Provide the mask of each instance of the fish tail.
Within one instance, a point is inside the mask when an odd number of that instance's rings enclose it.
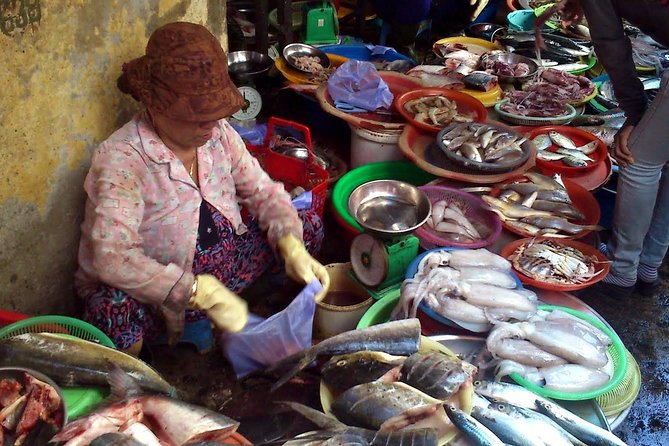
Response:
[[[115,364],[108,376],[108,380],[111,390],[111,400],[119,401],[132,397],[140,395],[143,393],[137,380]]]
[[[310,348],[304,351],[304,356],[299,360],[297,364],[286,373],[271,387],[270,391],[273,392],[282,386],[291,379],[299,372],[305,368],[316,359],[317,353],[315,349]]]

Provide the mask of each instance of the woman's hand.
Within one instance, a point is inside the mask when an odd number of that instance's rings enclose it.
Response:
[[[204,311],[217,329],[229,332],[237,332],[243,329],[248,320],[248,309],[246,301],[241,298],[227,288],[214,276],[207,274],[201,274],[196,277],[196,282],[195,291],[189,302],[190,307]]]
[[[613,148],[611,152],[611,155],[622,169],[634,163],[634,157],[628,145],[630,135],[634,129],[634,125],[628,125],[624,127],[616,134]]]
[[[322,291],[314,297],[317,302],[321,301],[327,293],[330,283],[330,279],[326,268],[310,255],[304,246],[303,242],[292,234],[288,234],[277,241],[277,248],[285,263],[285,267],[287,275],[294,280],[302,283],[307,284],[315,279],[319,280],[322,286]]]

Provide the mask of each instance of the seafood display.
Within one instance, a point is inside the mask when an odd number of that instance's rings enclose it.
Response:
[[[0,366],[23,367],[45,373],[58,384],[65,386],[85,386],[90,385],[106,387],[112,370],[119,368],[133,376],[142,388],[155,392],[167,394],[171,393],[172,387],[152,368],[137,358],[117,350],[78,338],[67,338],[47,333],[27,333],[0,340]]]
[[[130,439],[141,445],[161,445],[178,446],[223,442],[237,430],[240,423],[217,412],[165,396],[143,394],[136,380],[130,375],[117,368],[110,373],[110,381],[112,394],[118,402],[101,407],[90,414],[79,418],[65,425],[63,429],[51,439],[51,442],[64,442],[64,446],[75,446],[93,444],[106,444],[101,437],[123,441]],[[134,443],[119,443],[125,445]]]
[[[492,328],[486,339],[486,348],[497,361],[495,378],[498,382],[503,377],[516,372],[528,381],[551,390],[574,393],[590,391],[601,387],[610,381],[613,374],[612,362],[607,350],[612,343],[611,338],[601,330],[587,322],[561,310],[547,311],[540,310],[527,321],[512,323],[499,323]]]
[[[447,67],[439,65],[418,65],[405,72],[409,76],[419,78],[422,84],[426,87],[432,87],[447,88],[457,90],[465,88],[465,85],[463,81],[463,75],[452,70]]]
[[[393,355],[410,355],[418,351],[420,344],[420,323],[415,318],[406,320],[389,322],[359,330],[348,331],[326,339],[315,345],[284,359],[268,368],[265,372],[270,373],[286,367],[291,367],[272,387],[272,392],[287,382],[300,371],[313,362],[320,355],[336,355],[361,351],[381,351]]]
[[[515,269],[528,276],[543,282],[561,284],[578,284],[589,280],[604,270],[596,271],[595,266],[600,260],[594,255],[586,256],[576,248],[564,245],[556,241],[546,240],[538,242],[533,240],[528,243],[520,245],[511,255],[510,259]]]
[[[471,243],[481,240],[487,236],[488,229],[484,227],[478,221],[469,219],[466,215],[466,209],[464,203],[454,201],[440,200],[432,204],[432,208],[431,215],[426,222],[427,227],[449,240],[460,243]]]
[[[404,109],[413,116],[416,121],[425,124],[440,128],[445,126],[453,122],[472,122],[476,116],[471,113],[463,113],[458,110],[457,102],[440,95],[428,96],[411,100],[404,104]]]
[[[4,446],[28,446],[44,444],[56,433],[60,430],[65,420],[64,407],[60,395],[53,386],[24,371],[13,369],[0,371],[0,443]]]
[[[448,127],[440,132],[437,142],[439,147],[448,155],[454,154],[468,161],[467,166],[476,167],[476,163],[488,163],[514,167],[523,161],[525,153],[523,145],[528,139],[512,131],[481,123],[471,123]]]
[[[555,130],[551,130],[546,134],[541,134],[532,139],[537,149],[537,159],[544,161],[559,161],[565,165],[571,167],[588,167],[598,161],[590,156],[598,149],[598,141],[594,140],[579,146],[569,137]]]
[[[320,58],[315,56],[304,55],[302,56],[293,57],[292,61],[295,66],[304,71],[312,73],[318,73],[324,69],[320,62]]]
[[[566,64],[574,64],[581,63],[582,58],[592,55],[592,46],[591,42],[564,37],[555,34],[541,33],[540,36],[543,41],[544,45],[540,53],[542,61],[541,65],[547,67],[551,66],[563,68]],[[504,45],[506,49],[516,54],[531,58],[536,58],[535,44],[536,38],[534,32],[514,32],[504,35],[500,35],[497,39]]]
[[[485,91],[490,91],[498,85],[499,81],[498,77],[489,73],[480,71],[475,71],[467,75],[462,78],[465,87],[476,90]]]
[[[415,317],[419,305],[423,304],[439,315],[470,331],[485,332],[496,322],[514,320],[526,320],[536,312],[537,295],[530,290],[516,289],[516,280],[510,274],[511,264],[505,259],[483,248],[475,250],[436,251],[427,254],[420,262],[413,278],[405,280],[401,286],[400,298],[392,313],[391,318]]]
[[[584,212],[573,204],[560,176],[556,174],[553,178],[534,172],[526,172],[523,177],[501,185],[499,196],[484,195],[480,196],[488,205],[490,210],[498,214],[507,228],[523,235],[533,236],[542,235],[548,237],[575,237],[587,231],[597,231],[602,229],[600,225],[590,224],[578,224],[585,219]]]
[[[499,60],[484,57],[482,60],[482,67],[485,71],[495,75],[501,75],[503,76],[518,77],[530,75],[532,71],[529,65],[526,63],[521,62],[517,63],[510,63]]]

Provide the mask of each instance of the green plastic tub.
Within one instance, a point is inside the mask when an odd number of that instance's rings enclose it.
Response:
[[[413,163],[406,161],[386,161],[382,162],[371,163],[352,169],[340,178],[335,185],[332,192],[332,203],[336,219],[344,228],[350,237],[362,232],[362,228],[348,211],[348,198],[355,188],[367,182],[382,179],[392,179],[406,182],[416,186],[421,186],[433,180],[435,176],[422,170]]]

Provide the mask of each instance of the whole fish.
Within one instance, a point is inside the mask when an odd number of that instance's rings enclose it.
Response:
[[[561,133],[554,131],[556,130],[552,130],[548,133],[548,137],[557,145],[566,149],[576,149],[576,145],[569,137],[565,136]]]
[[[593,162],[594,160],[586,155],[586,154],[576,149],[559,148],[558,150],[557,148],[557,153],[563,154],[583,161],[588,161]]]
[[[456,358],[450,357],[440,352],[420,353],[412,354],[404,363],[401,369],[401,381],[435,398],[445,401],[457,392],[466,382],[470,382],[476,372],[476,368]]]
[[[324,383],[333,391],[339,393],[357,385],[376,380],[392,369],[402,365],[406,358],[403,356],[394,356],[383,352],[367,351],[361,351],[348,354],[334,356],[321,368],[321,375]]]
[[[537,399],[536,404],[539,411],[551,419],[572,435],[587,444],[593,444],[603,446],[628,446],[621,440],[611,432],[593,424],[565,409],[553,403],[543,399]]]
[[[62,430],[51,439],[52,442],[68,442],[72,445],[85,445],[107,433],[118,433],[135,423],[145,420],[151,420],[152,431],[161,442],[171,445],[182,445],[206,440],[223,442],[238,429],[239,423],[217,412],[165,396],[143,394],[136,379],[116,367],[109,375],[112,398],[116,402],[102,407],[88,415],[78,418],[64,426]]]
[[[576,147],[576,151],[577,150],[587,155],[592,153],[596,150],[598,146],[598,142],[596,141],[592,141],[584,145]]]
[[[406,384],[398,382],[386,383],[376,381],[355,386],[340,395],[332,402],[331,409],[333,414],[343,423],[381,431],[396,431],[420,422],[421,426],[428,426],[436,428],[439,435],[443,435],[449,427],[447,418],[442,408],[443,402],[428,395]]]
[[[561,154],[556,152],[552,152],[544,150],[537,153],[537,158],[541,160],[548,161],[556,161],[561,160],[567,156],[568,155]]]
[[[549,217],[553,215],[550,212],[542,211],[530,208],[521,204],[505,202],[491,196],[483,195],[480,197],[489,205],[501,211],[506,216],[510,218],[539,217]]]
[[[300,436],[300,441],[326,440],[325,444],[333,444],[371,446],[384,446],[388,445],[403,446],[437,446],[438,440],[436,429],[427,428],[405,429],[389,432],[382,432],[356,427],[348,426],[333,417],[307,406],[294,402],[281,402],[318,426],[322,430]],[[336,443],[341,440],[345,440],[345,442]],[[330,439],[334,440],[327,443]]]
[[[587,167],[588,163],[584,160],[569,155],[565,155],[562,159],[562,162],[566,165],[572,167]]]
[[[142,361],[132,356],[111,348],[77,338],[63,337],[46,333],[27,333],[0,340],[0,366],[18,366],[36,370],[46,374],[63,386],[91,385],[107,387],[110,372],[117,367],[132,375],[142,388],[155,392],[169,394],[173,392],[173,388],[152,368]]]
[[[290,364],[297,363],[273,385],[271,389],[273,391],[279,388],[299,372],[314,361],[320,355],[338,355],[366,350],[379,351],[394,355],[408,356],[418,351],[421,339],[420,322],[416,318],[389,322],[358,330],[351,330],[329,338],[317,344],[280,361],[268,368],[265,372],[272,372]]]
[[[561,217],[553,216],[548,217],[544,216],[531,216],[520,219],[524,222],[542,228],[548,228],[555,229],[572,234],[577,234],[584,231],[598,231],[603,229],[603,227],[599,225],[580,225],[571,223],[566,219]]]
[[[540,134],[533,138],[532,141],[538,151],[543,151],[547,149],[552,146],[553,143],[548,135],[544,134]]]
[[[451,421],[460,431],[467,438],[475,445],[480,446],[503,446],[506,444],[486,427],[475,419],[464,412],[450,405],[445,406],[446,413]]]
[[[542,189],[547,190],[564,190],[564,185],[562,184],[554,178],[534,172],[525,172],[524,175],[526,177],[533,183],[540,185]]]
[[[556,202],[571,203],[571,199],[565,189],[561,190],[549,190],[537,191],[537,200],[555,201]]]
[[[525,408],[512,405],[508,403],[495,403],[494,408],[521,423],[525,424],[529,430],[534,432],[533,437],[546,445],[557,446],[574,446],[568,433],[558,425],[551,420],[540,413]]]
[[[134,439],[130,436],[126,434],[116,433],[107,433],[102,435],[90,442],[90,446],[144,446],[144,443],[141,443]]]
[[[554,213],[569,219],[580,221],[585,219],[585,215],[577,208],[570,204],[566,203],[544,200],[535,200],[532,206],[533,208]]]

